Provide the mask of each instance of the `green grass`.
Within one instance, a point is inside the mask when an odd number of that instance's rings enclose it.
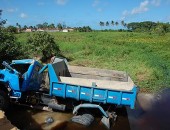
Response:
[[[146,33],[141,33],[119,32],[100,32],[80,33],[76,32],[64,33],[58,32],[56,33],[51,33],[55,38],[57,44],[59,45],[63,55],[69,59],[70,59],[70,64],[75,65],[87,66],[92,67],[102,68],[125,71],[130,74],[135,83],[144,91],[154,92],[164,88],[170,86],[170,34],[167,34],[164,36],[153,35],[155,34],[150,35]],[[17,35],[19,41],[26,45],[26,39],[30,33],[23,33]]]

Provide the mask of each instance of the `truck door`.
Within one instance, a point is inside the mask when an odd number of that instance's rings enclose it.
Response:
[[[35,64],[34,68],[33,66],[33,70],[30,78],[29,84],[29,88],[28,86],[27,90],[39,90],[40,88],[40,87],[42,80],[42,74],[39,74],[39,70],[43,67],[42,66],[38,64]]]

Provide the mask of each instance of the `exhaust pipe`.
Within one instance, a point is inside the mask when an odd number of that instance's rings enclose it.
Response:
[[[48,105],[48,107],[56,110],[65,111],[66,107],[66,105],[62,104],[57,104],[59,103],[55,100],[57,99],[53,99],[46,97],[41,97],[42,103],[46,105]]]
[[[48,103],[48,105],[50,108],[62,111],[65,111],[66,106],[62,104],[58,104],[57,102],[52,102]]]

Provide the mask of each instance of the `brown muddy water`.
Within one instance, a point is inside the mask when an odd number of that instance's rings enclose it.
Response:
[[[7,112],[6,113],[7,118],[11,121],[11,123],[17,127],[22,130],[42,130],[40,129],[47,130],[90,130],[107,130],[107,128],[100,122],[101,118],[96,118],[90,126],[86,127],[82,125],[72,122],[71,119],[73,116],[74,115],[70,112],[50,112],[32,109],[27,107],[13,105],[9,108],[11,109]],[[130,127],[127,115],[126,108],[122,107],[124,108],[118,108],[117,107],[116,112],[118,116],[116,123],[112,124],[111,129],[112,130],[130,130]],[[52,117],[54,120],[54,122],[50,124],[45,123],[45,121],[47,117]]]
[[[165,130],[170,130],[170,89],[167,89],[155,95],[140,93],[138,94],[136,104],[136,108],[132,110],[127,107],[118,108],[117,107],[116,112],[118,116],[116,123],[111,126],[111,130]],[[86,127],[82,125],[72,122],[71,119],[73,116],[71,112],[50,112],[37,110],[26,107],[13,105],[14,106],[11,106],[9,110],[6,114],[7,118],[11,121],[11,123],[17,127],[22,130],[42,130],[40,129],[47,130],[107,130],[107,128],[100,122],[101,118],[100,119],[97,115],[94,121],[90,126]],[[54,122],[50,124],[46,124],[45,121],[47,117],[52,117],[54,120]]]

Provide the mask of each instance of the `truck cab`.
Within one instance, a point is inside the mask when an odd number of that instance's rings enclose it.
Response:
[[[6,62],[3,62],[3,64],[5,68],[2,70],[0,70],[0,91],[2,90],[8,92],[10,91],[10,96],[16,97],[20,98],[23,91],[24,92],[33,91],[37,91],[40,87],[40,86],[42,79],[42,75],[38,74],[39,71],[42,67],[42,65],[37,61],[33,59],[24,59],[22,60],[13,60],[11,64],[10,65]]]
[[[40,86],[42,79],[42,75],[39,75],[39,71],[42,67],[42,66],[39,62],[32,59],[27,59],[25,60],[13,60],[11,66],[13,68],[19,72],[21,74],[18,77],[18,81],[19,81],[16,86],[13,86],[13,88],[18,90],[22,92],[27,91],[35,91],[39,89],[40,87]]]

